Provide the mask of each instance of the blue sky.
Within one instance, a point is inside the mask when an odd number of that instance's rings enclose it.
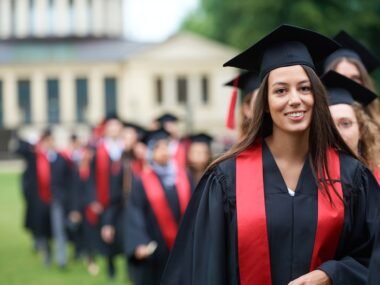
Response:
[[[125,0],[124,11],[124,26],[126,37],[136,40],[149,41],[159,41],[164,39],[173,34],[178,29],[180,24],[184,18],[189,12],[197,7],[198,0]]]

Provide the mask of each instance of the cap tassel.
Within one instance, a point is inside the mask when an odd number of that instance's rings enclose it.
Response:
[[[230,129],[235,129],[235,109],[237,101],[238,93],[238,89],[239,77],[241,76],[238,76],[234,81],[233,85],[234,87],[230,103],[228,115],[226,123],[226,127]]]

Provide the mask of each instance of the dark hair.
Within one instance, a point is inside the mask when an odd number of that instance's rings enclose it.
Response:
[[[327,181],[331,181],[328,169],[327,158],[326,152],[330,147],[347,153],[356,158],[357,158],[344,141],[336,128],[330,113],[327,101],[326,90],[318,77],[310,67],[302,66],[306,73],[311,83],[312,92],[314,97],[314,104],[310,128],[309,141],[309,159],[313,173],[315,178],[327,193],[331,202],[331,195],[328,189]],[[209,169],[211,169],[221,162],[228,159],[236,156],[260,140],[271,134],[273,122],[269,113],[265,111],[269,109],[268,104],[268,80],[269,74],[267,74],[263,80],[256,98],[255,104],[253,110],[253,116],[249,125],[248,132],[244,138],[223,155],[217,159],[210,165]],[[317,173],[324,175],[323,179],[317,180]],[[334,193],[338,194],[333,184]]]

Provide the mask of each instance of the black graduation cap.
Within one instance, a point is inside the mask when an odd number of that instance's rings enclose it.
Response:
[[[243,98],[247,95],[259,88],[260,86],[259,74],[257,72],[253,71],[248,71],[250,72],[246,72],[242,73],[230,81],[224,84],[224,86],[229,86],[238,88],[241,92],[241,97]]]
[[[373,72],[376,69],[380,66],[380,59],[369,50],[362,44],[357,40],[344,31],[340,31],[333,39],[337,42],[342,45],[342,48],[329,55],[325,62],[324,66],[325,70],[334,60],[344,57],[349,58],[353,58],[361,61],[366,68],[369,73]]]
[[[328,93],[329,105],[344,104],[353,105],[351,104],[355,101],[361,104],[365,107],[370,103],[377,98],[377,95],[371,91],[360,84],[334,71],[331,70],[321,77],[323,83],[326,87]]]
[[[164,114],[160,116],[156,119],[161,125],[162,126],[167,122],[177,122],[179,120],[178,117],[170,113],[164,113]]]
[[[212,143],[213,139],[214,138],[205,133],[197,133],[199,134],[194,134],[189,137],[189,138],[193,144],[195,142],[205,143],[209,145]]]
[[[266,74],[272,70],[280,67],[296,65],[303,65],[308,66],[316,70],[315,64],[321,62],[329,55],[340,47],[336,42],[318,33],[299,27],[288,25],[282,25],[264,37],[249,48],[228,61],[222,66],[229,66],[259,72],[260,82]]]
[[[139,140],[141,140],[145,135],[147,131],[141,126],[135,123],[127,121],[128,122],[123,122],[123,126],[126,128],[132,128],[137,132]]]
[[[106,122],[110,120],[114,120],[113,119],[121,121],[120,120],[120,119],[116,113],[117,112],[111,112],[107,114],[104,120],[104,122]]]
[[[165,129],[161,128],[160,129],[146,132],[145,136],[143,137],[142,142],[147,145],[151,142],[157,142],[158,140],[162,140],[169,139],[170,137],[170,135]]]

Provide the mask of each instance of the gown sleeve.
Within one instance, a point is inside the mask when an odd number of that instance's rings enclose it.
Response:
[[[352,187],[348,187],[343,184],[343,187],[350,188],[345,200],[346,204],[345,211],[349,211],[345,215],[345,227],[341,238],[343,241],[337,251],[336,259],[325,262],[319,268],[328,274],[334,285],[350,285],[367,284],[368,269],[370,256],[373,249],[374,237],[379,219],[380,191],[378,183],[370,171],[362,165],[359,165],[355,173]]]
[[[146,227],[146,215],[148,204],[148,202],[144,194],[143,186],[141,180],[135,177],[132,182],[132,188],[127,204],[126,227],[126,254],[129,259],[133,259],[136,247],[143,244],[147,244],[151,241],[151,237],[150,237]]]
[[[370,263],[368,285],[376,285],[380,284],[380,220],[377,227],[377,231],[376,238],[374,248]]]
[[[216,168],[205,174],[198,185],[192,197],[182,222],[173,248],[165,269],[161,284],[166,285],[172,285],[176,284],[187,285],[194,284],[207,285],[219,285],[228,284],[227,277],[227,258],[228,252],[226,242],[227,237],[224,210],[224,197],[225,179],[216,166]]]

